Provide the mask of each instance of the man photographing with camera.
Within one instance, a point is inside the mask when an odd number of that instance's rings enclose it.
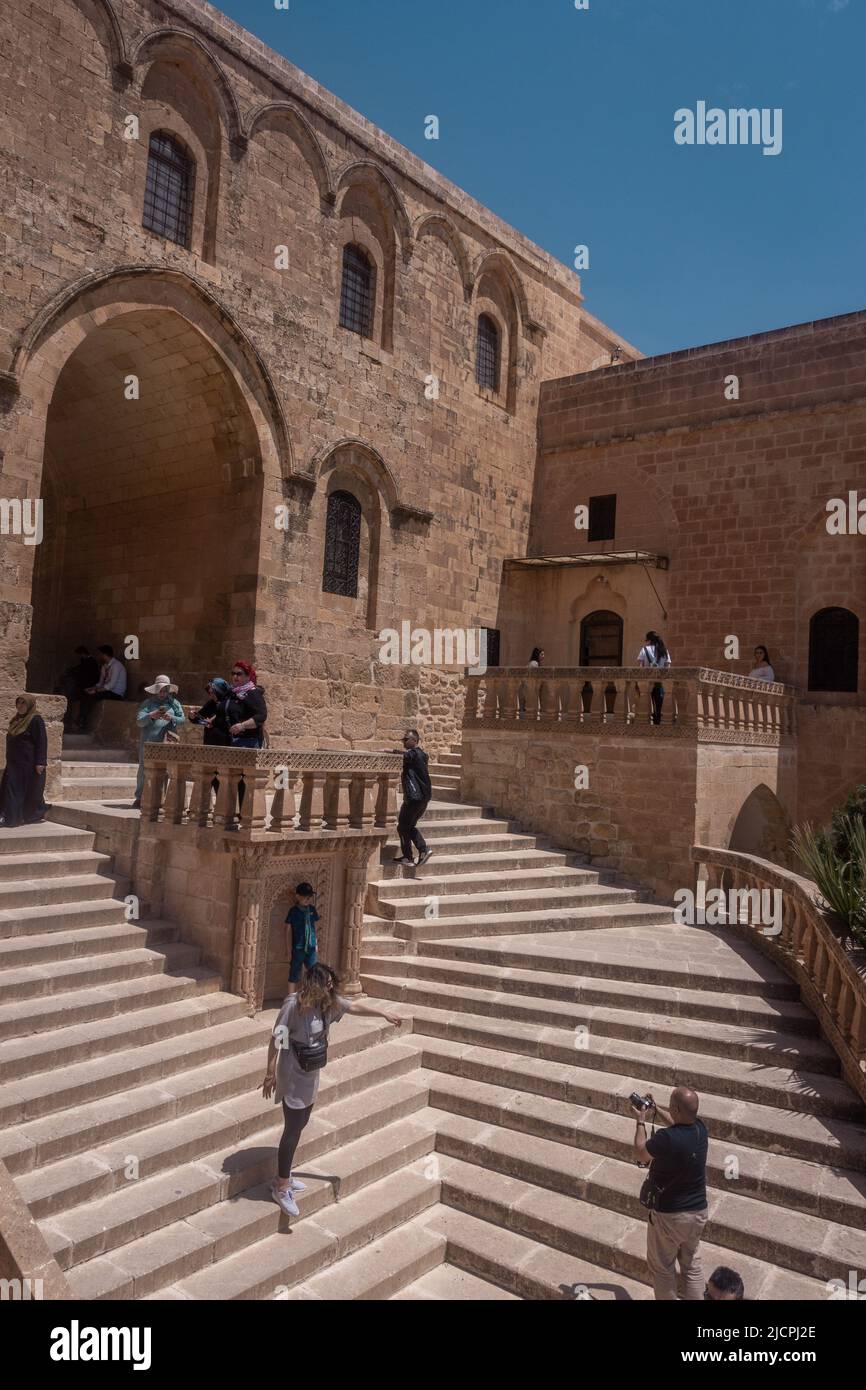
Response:
[[[656,1300],[672,1301],[677,1299],[677,1265],[682,1280],[681,1298],[690,1301],[703,1300],[704,1284],[699,1244],[707,1218],[706,1171],[708,1132],[698,1116],[699,1098],[693,1089],[678,1086],[671,1091],[669,1112],[658,1106],[651,1095],[631,1097],[631,1109],[636,1118],[633,1155],[638,1163],[651,1166],[640,1195],[641,1203],[648,1208],[647,1257]],[[664,1127],[648,1138],[647,1123],[655,1124],[660,1119]]]

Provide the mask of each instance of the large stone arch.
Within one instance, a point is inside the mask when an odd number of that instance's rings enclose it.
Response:
[[[221,661],[224,641],[251,648],[253,643],[263,474],[281,481],[291,471],[291,447],[279,403],[261,358],[233,320],[205,288],[181,272],[129,268],[88,277],[55,299],[26,330],[9,375],[13,398],[3,472],[21,496],[43,497],[46,540],[36,549],[17,543],[2,586],[14,640],[9,666],[20,681],[29,659],[34,688],[52,688],[75,624],[78,642],[116,641],[149,625],[160,637],[142,648],[142,671],[132,671],[133,687],[150,666],[173,670],[185,683],[184,694],[199,697],[198,684],[208,668]],[[170,595],[155,595],[139,574],[136,600],[129,602],[114,624],[106,584],[121,594],[129,576],[136,576],[135,545],[153,536],[152,567],[165,570],[163,589],[170,589],[179,614],[195,614],[198,594],[203,615],[187,645],[174,640],[170,613],[159,611]],[[129,375],[139,376],[143,407],[133,430],[132,415],[115,410]],[[109,559],[104,564],[93,546],[90,518],[103,525]],[[80,556],[94,553],[90,578],[74,568]],[[176,578],[192,559],[195,578],[180,589]],[[166,539],[160,525],[171,514],[175,540]],[[119,526],[113,529],[106,506],[118,508]],[[92,477],[81,447],[91,449]],[[124,508],[140,499],[131,521]]]
[[[227,364],[255,420],[261,445],[261,471],[288,479],[295,474],[291,442],[281,403],[264,360],[232,315],[202,282],[180,270],[139,266],[126,266],[88,276],[68,287],[48,303],[25,330],[14,354],[10,373],[12,389],[28,397],[35,416],[41,406],[45,409],[66,359],[93,327],[137,307],[169,307],[188,320],[215,348]]]

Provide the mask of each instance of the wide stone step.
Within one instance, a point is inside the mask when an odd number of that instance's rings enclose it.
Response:
[[[629,890],[601,885],[596,881],[578,881],[574,886],[551,888],[537,888],[530,891],[458,892],[440,895],[433,894],[392,900],[382,895],[378,896],[376,907],[380,915],[393,917],[406,924],[452,918],[464,920],[467,915],[493,914],[502,917],[551,914],[557,916],[566,910],[613,905],[635,901],[637,895]],[[428,918],[430,896],[435,899],[436,919]]]
[[[259,1097],[259,1127],[248,1136],[252,1142],[240,1150],[235,1139],[194,1161],[183,1163],[151,1178],[137,1180],[103,1198],[94,1199],[40,1221],[40,1229],[62,1269],[68,1269],[114,1250],[236,1196],[276,1175],[277,1147],[283,1124],[275,1121],[275,1110]],[[334,1102],[330,1109],[330,1123],[321,1117],[308,1145],[318,1136],[322,1156],[339,1141],[347,1143],[368,1136],[424,1108],[427,1090],[406,1076]],[[299,1175],[306,1160],[303,1147],[299,1146],[297,1168]]]
[[[695,1051],[685,1053],[655,1044],[594,1034],[587,1049],[575,1030],[524,1023],[464,1012],[459,1014],[418,1004],[411,1004],[414,1031],[460,1041],[469,1046],[490,1046],[499,1051],[525,1052],[556,1063],[578,1060],[582,1068],[623,1076],[633,1072],[640,1081],[636,1089],[684,1085],[699,1091],[804,1113],[818,1114],[851,1121],[862,1121],[863,1105],[842,1079],[804,1069],[738,1060]]]
[[[496,817],[492,809],[479,804],[460,801],[456,803],[450,799],[441,801],[434,797],[429,803],[423,818],[424,825],[444,820],[454,825],[462,825],[468,823],[483,823]]]
[[[629,927],[637,923],[653,926],[665,926],[670,919],[672,909],[637,902],[635,893],[628,890],[599,888],[587,890],[587,897],[594,896],[600,900],[593,906],[564,908],[548,912],[480,913],[455,917],[447,916],[434,919],[410,920],[395,919],[395,934],[413,942],[488,935],[500,935],[506,924],[510,933],[523,931],[535,934],[543,930],[550,932],[572,932],[583,929],[595,932],[601,927],[608,929]]]
[[[91,875],[105,871],[111,872],[112,856],[82,847],[60,851],[13,854],[0,854],[0,883],[27,881],[37,878],[44,879],[64,878],[70,876]]]
[[[447,1270],[458,1279],[472,1279],[477,1289],[497,1289],[495,1294],[470,1293],[470,1297],[509,1297],[531,1301],[546,1300],[626,1301],[651,1299],[653,1295],[650,1286],[621,1274],[612,1280],[610,1269],[552,1247],[500,1224],[493,1224],[463,1210],[439,1204],[426,1219],[427,1227],[445,1237],[447,1264],[410,1287],[399,1298],[408,1299],[416,1288],[420,1298],[437,1296],[425,1292],[426,1288],[448,1287],[447,1282],[429,1283]],[[450,1191],[454,1188],[457,1166],[449,1159]]]
[[[519,1185],[528,1182],[555,1195],[578,1199],[584,1208],[601,1209],[641,1221],[643,1212],[638,1196],[644,1173],[633,1164],[456,1115],[445,1118],[437,1127],[437,1152],[516,1179]],[[733,1192],[708,1191],[707,1240],[728,1250],[773,1263],[816,1280],[847,1279],[848,1269],[866,1267],[866,1232],[793,1211]],[[443,1164],[443,1197],[446,1202],[447,1168]]]
[[[10,1039],[0,1044],[0,1075],[5,1081],[30,1078],[89,1059],[106,1057],[113,1053],[173,1039],[230,1021],[247,1013],[246,1001],[236,995],[216,991],[165,1004],[117,1013],[95,1020]]]
[[[22,933],[12,929],[16,924],[11,918],[12,910],[44,908],[62,904],[98,901],[115,897],[115,882],[113,878],[97,873],[82,874],[0,882],[0,935],[6,938]]]
[[[422,980],[407,966],[408,971],[361,975],[364,988],[377,997],[391,998],[410,1007],[417,1005],[531,1025],[546,1029],[568,1029],[572,1035],[572,1046],[586,1053],[606,1044],[606,1040],[642,1041],[651,1046],[717,1056],[759,1065],[838,1076],[840,1068],[836,1054],[821,1037],[787,1034],[778,1029],[717,1022],[709,1030],[702,1020],[670,1016],[644,1009],[610,1007],[494,992],[451,982]]]
[[[600,930],[554,936],[542,931],[535,935],[504,935],[484,941],[472,939],[419,943],[419,954],[507,969],[530,970],[692,990],[718,991],[777,999],[799,999],[799,988],[778,966],[723,929],[686,927],[667,922],[662,929],[637,922],[614,933]]]
[[[415,1217],[363,1250],[340,1261],[339,1265],[313,1277],[289,1293],[289,1300],[364,1301],[389,1300],[409,1284],[441,1263],[444,1257],[445,1239],[427,1226],[421,1217]]]
[[[110,763],[125,766],[129,765],[131,758],[127,749],[116,747],[102,747],[84,742],[76,744],[70,742],[70,735],[64,735],[62,752],[62,765],[71,764],[89,765]]]
[[[77,778],[61,778],[61,802],[90,802],[117,799],[125,800],[134,794],[136,779],[134,773],[125,777]]]
[[[415,1033],[406,1042],[417,1047],[425,1069],[487,1083],[518,1093],[547,1097],[569,1103],[575,1109],[575,1123],[588,1123],[585,1112],[591,1110],[620,1116],[629,1114],[628,1098],[634,1090],[644,1095],[650,1089],[664,1105],[675,1082],[670,1077],[653,1084],[643,1071],[612,1073],[586,1067],[576,1053],[561,1062],[528,1052],[521,1054],[496,1045],[492,1036],[474,1047],[463,1040]],[[781,1163],[789,1156],[827,1167],[856,1171],[858,1186],[866,1169],[866,1130],[861,1123],[753,1102],[704,1090],[700,1094],[701,1115],[714,1138],[727,1144],[750,1147],[768,1153],[770,1164]]]
[[[0,1083],[0,1125],[16,1125],[73,1107],[80,1107],[98,1098],[129,1091],[136,1086],[166,1078],[207,1061],[221,1048],[227,1057],[261,1042],[261,1026],[243,1017],[215,1027],[168,1037],[130,1049],[77,1062],[63,1068]]]
[[[64,930],[77,929],[83,931],[126,921],[124,903],[113,896],[117,885],[112,879],[100,879],[109,888],[106,896],[92,897],[93,888],[87,896],[81,895],[71,901],[0,909],[0,951],[5,946],[20,943],[22,948],[30,944],[35,950],[42,935],[52,935]],[[0,964],[12,963],[3,954],[0,958]]]
[[[70,760],[64,756],[61,765],[61,774],[64,781],[98,780],[135,777],[137,773],[138,763],[122,755],[115,760],[104,758],[92,761],[74,758]]]
[[[522,870],[538,870],[569,867],[569,856],[559,851],[548,851],[531,848],[527,849],[483,854],[446,855],[439,852],[425,865],[415,865],[413,871],[394,863],[390,857],[381,862],[381,874],[376,883],[386,883],[390,886],[396,883],[405,884],[408,888],[422,880],[426,883],[431,878],[439,878],[449,882],[459,881],[470,875],[497,877]],[[598,874],[581,866],[584,872]]]
[[[456,985],[475,990],[489,990],[495,995],[534,997],[571,1004],[631,1010],[669,1018],[689,1018],[817,1038],[819,1030],[815,1017],[801,1002],[785,999],[772,999],[703,990],[676,989],[604,978],[568,977],[552,971],[508,969],[418,954],[395,959],[395,951],[384,951],[380,962],[375,954],[387,937],[374,938],[365,933],[363,969],[365,976],[391,975],[448,986]]]
[[[0,1009],[13,1003],[29,1009],[32,1001],[49,999],[73,991],[104,987],[120,981],[134,981],[164,974],[170,976],[198,964],[201,952],[198,947],[187,943],[170,941],[160,945],[154,945],[135,950],[115,952],[102,956],[92,956],[55,963],[51,966],[28,966],[0,971]]]
[[[643,1217],[632,1217],[494,1170],[481,1169],[462,1160],[442,1158],[442,1204],[535,1240],[561,1252],[588,1260],[609,1273],[642,1282],[648,1279],[646,1260],[646,1223]],[[736,1262],[750,1299],[789,1301],[819,1301],[827,1298],[826,1281],[779,1267],[754,1255],[739,1254]],[[730,1261],[730,1249],[706,1240],[700,1245],[705,1272]]]
[[[26,826],[10,829],[0,829],[0,857],[28,854],[76,852],[93,849],[94,834],[86,829],[76,829],[46,821],[33,826]]]
[[[510,898],[531,900],[533,894],[544,891],[554,891],[598,883],[599,874],[590,870],[558,864],[539,869],[510,869],[503,867],[497,874],[467,873],[450,876],[442,876],[441,865],[436,864],[439,873],[423,878],[424,902],[429,896],[450,897],[464,895],[467,901],[475,901],[478,896],[500,896],[507,893]],[[402,905],[405,901],[418,900],[419,882],[408,875],[402,878],[379,879],[372,882],[369,886],[380,902]]]
[[[427,1163],[434,1144],[432,1118],[422,1109],[407,1118],[327,1154],[327,1176],[317,1177],[318,1162],[299,1159],[297,1171],[309,1187],[296,1198],[302,1216],[289,1223],[270,1198],[267,1186],[250,1191],[233,1202],[189,1219],[187,1224],[210,1241],[212,1253],[199,1272],[175,1277],[177,1282],[151,1295],[201,1300],[283,1300],[305,1280],[359,1250],[369,1257],[374,1243],[391,1230],[405,1231],[405,1223],[438,1199],[438,1183],[428,1176]],[[260,1222],[260,1234],[250,1233],[250,1221]]]
[[[633,1169],[632,1148],[635,1126],[633,1116],[588,1108],[576,1109],[572,1102],[453,1074],[425,1072],[429,1083],[429,1104],[436,1109],[617,1160]],[[738,1193],[823,1220],[866,1231],[866,1176],[853,1170],[834,1169],[793,1157],[787,1157],[710,1136],[706,1179],[709,1187]]]
[[[377,972],[382,958],[389,957],[403,956],[407,948],[407,942],[393,936],[380,936],[364,932],[363,949],[372,953],[368,956],[362,956],[361,965],[362,969]]]
[[[199,1091],[187,1089],[182,1113],[154,1123],[160,1100],[167,1111],[167,1094],[153,1095],[153,1088],[143,1088],[147,1109],[147,1127],[133,1130],[138,1182],[236,1143],[240,1145],[255,1132],[272,1135],[280,1110],[262,1100],[261,1084],[265,1035],[261,1052],[241,1055],[217,1071],[212,1067],[202,1069]],[[117,1132],[118,1115],[112,1114],[108,1121],[112,1136],[100,1142],[96,1139],[98,1120],[96,1111],[86,1122],[91,1143],[79,1153],[23,1172],[18,1184],[35,1217],[43,1218],[94,1199],[106,1197],[129,1186],[130,1134]],[[334,1103],[415,1073],[414,1088],[426,1104],[426,1082],[418,1068],[415,1050],[387,1040],[332,1058],[322,1078],[314,1116],[304,1133],[310,1154],[318,1156],[326,1139],[334,1134]],[[41,1155],[39,1126],[45,1127],[45,1121],[23,1128]],[[351,1112],[345,1108],[340,1114],[341,1136],[347,1141]]]
[[[393,1301],[519,1301],[518,1296],[495,1284],[455,1265],[442,1264],[414,1281],[392,1296]],[[432,1229],[431,1222],[425,1221],[426,1229]],[[440,1228],[437,1224],[437,1232],[444,1234]]]
[[[98,987],[75,987],[68,993],[56,992],[49,996],[0,1005],[0,1042],[16,1038],[29,1038],[52,1029],[56,1036],[64,1035],[71,1026],[78,1026],[222,989],[220,976],[209,967],[193,965],[174,974],[162,973],[108,983]]]
[[[242,1095],[252,1104],[260,1091],[264,1058],[277,1010],[268,1010],[239,1031],[232,1032],[226,1052],[215,1061],[204,1051],[193,1052],[189,1066],[182,1064],[131,1089],[110,1090],[94,1101],[84,1096],[77,1105],[30,1119],[16,1127],[0,1131],[0,1154],[11,1171],[22,1172],[122,1140],[129,1154],[129,1136],[136,1135],[139,1146],[161,1145],[159,1133],[145,1138],[141,1132]],[[348,1018],[331,1040],[329,1073],[340,1059],[352,1054],[362,1056],[394,1032],[384,1021]],[[371,1076],[377,1073],[376,1059],[370,1061]],[[106,1169],[100,1169],[100,1178],[106,1178]]]
[[[11,967],[28,967],[39,968],[84,957],[98,957],[108,953],[164,943],[175,939],[178,932],[177,924],[156,919],[137,922],[126,922],[121,904],[95,904],[84,909],[57,908],[53,920],[54,931],[46,929],[38,934],[0,940],[0,972]],[[70,924],[66,930],[57,930],[67,920]]]

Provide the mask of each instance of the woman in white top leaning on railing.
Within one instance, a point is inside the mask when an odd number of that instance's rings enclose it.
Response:
[[[765,645],[757,645],[754,651],[755,667],[750,673],[748,677],[772,683],[777,679],[770,661],[768,651]]]
[[[646,633],[645,642],[638,655],[637,662],[641,667],[667,669],[671,664],[670,654],[661,636],[653,631]],[[661,715],[664,698],[664,688],[661,682],[656,682],[651,689],[652,723],[658,726],[661,722]]]

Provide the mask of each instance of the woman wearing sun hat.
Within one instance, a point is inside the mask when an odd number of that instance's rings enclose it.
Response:
[[[158,675],[152,685],[144,687],[148,697],[141,703],[137,715],[137,721],[140,731],[140,755],[135,797],[133,808],[140,808],[145,777],[144,748],[146,743],[164,741],[168,732],[185,722],[184,710],[175,696],[179,688],[165,675]]]

